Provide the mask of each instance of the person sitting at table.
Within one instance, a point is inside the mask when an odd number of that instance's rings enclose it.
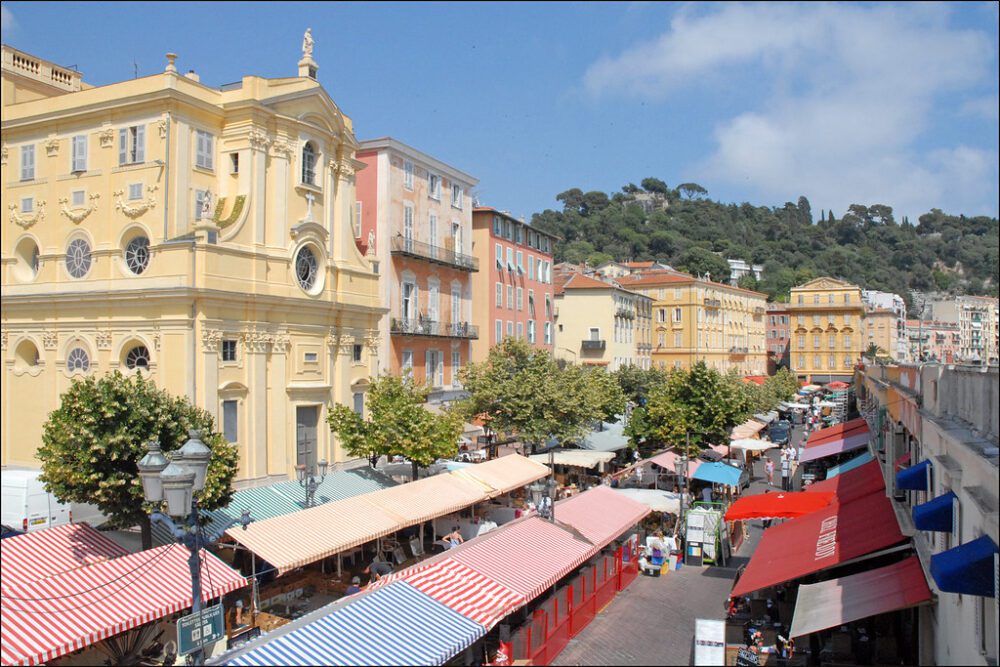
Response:
[[[364,570],[364,573],[370,574],[371,578],[370,583],[374,583],[383,577],[391,573],[393,569],[391,563],[385,561],[375,560]]]
[[[444,537],[444,541],[449,542],[449,548],[454,548],[465,542],[462,536],[458,526],[454,526],[453,531]]]

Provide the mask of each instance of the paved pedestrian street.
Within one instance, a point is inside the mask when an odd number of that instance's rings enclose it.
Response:
[[[710,566],[698,567],[684,566],[658,578],[640,576],[611,602],[576,638],[572,639],[552,665],[693,665],[693,640],[697,618],[724,620],[726,601],[738,568],[747,563],[762,535],[761,520],[750,521],[750,537],[725,567]],[[767,489],[780,490],[780,474],[776,476],[776,486],[768,487],[763,472],[763,463],[758,461],[755,465],[751,485],[743,494],[760,494]],[[780,471],[780,450],[774,449],[766,454],[776,462],[776,470]],[[801,427],[795,426],[791,440],[797,447],[802,434]],[[799,489],[798,473],[793,488]]]

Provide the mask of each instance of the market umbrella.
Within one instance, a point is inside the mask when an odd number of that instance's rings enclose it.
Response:
[[[721,461],[724,457],[722,453],[718,451],[711,449],[704,449],[699,454],[699,458],[709,462]]]
[[[834,501],[836,494],[832,492],[782,492],[778,493],[767,493],[741,497],[730,506],[725,515],[727,521],[739,520],[773,518],[793,518],[808,514],[828,506]]]
[[[827,388],[832,389],[845,389],[849,387],[849,384],[839,381],[835,381],[826,385]]]
[[[730,447],[734,449],[742,449],[750,451],[765,451],[769,449],[777,447],[777,445],[771,441],[756,439],[744,439],[731,440]]]

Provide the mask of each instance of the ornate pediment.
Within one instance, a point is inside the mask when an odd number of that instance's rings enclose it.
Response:
[[[798,287],[802,289],[819,290],[825,290],[846,289],[856,287],[847,282],[828,277],[820,277],[808,282]]]

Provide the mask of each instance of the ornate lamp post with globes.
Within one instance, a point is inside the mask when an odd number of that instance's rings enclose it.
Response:
[[[319,478],[317,481],[317,471],[315,466],[307,466],[303,464],[296,465],[296,473],[299,484],[305,489],[306,495],[305,508],[314,507],[315,493],[327,474],[328,463],[325,459],[321,459],[318,463],[319,471]]]
[[[211,451],[200,439],[201,431],[190,429],[188,441],[169,459],[161,452],[159,442],[154,440],[148,443],[148,452],[137,464],[146,501],[160,506],[166,502],[166,514],[157,509],[150,514],[151,522],[163,524],[179,543],[185,546],[189,552],[188,562],[192,580],[192,614],[202,610],[202,599],[200,549],[215,543],[228,528],[240,523],[245,531],[252,519],[248,510],[243,510],[241,519],[234,519],[207,536],[201,528],[196,495],[203,490]],[[204,652],[200,649],[191,654],[192,664],[204,665]]]

